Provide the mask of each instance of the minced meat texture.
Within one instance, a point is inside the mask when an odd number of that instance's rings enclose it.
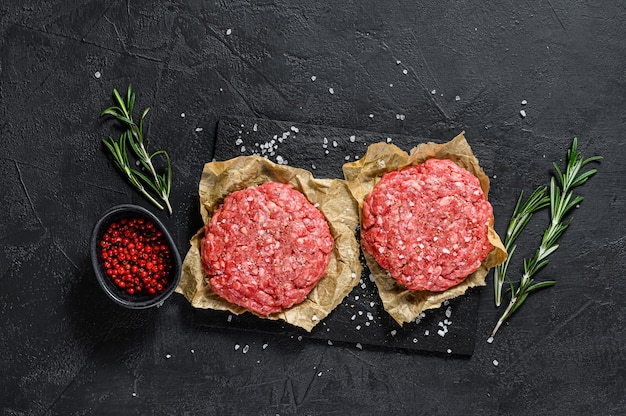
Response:
[[[202,243],[201,253],[204,267],[209,279],[211,289],[224,299],[261,315],[269,315],[302,302],[325,273],[335,244],[324,216],[304,195],[287,184],[268,182],[259,186],[234,192],[227,196],[205,227],[205,233]]]
[[[361,238],[364,249],[396,280],[410,290],[443,291],[460,283],[478,268],[493,247],[488,238],[488,226],[492,217],[492,208],[480,186],[479,179],[450,160],[428,159],[425,163],[390,172],[384,175],[364,200]]]

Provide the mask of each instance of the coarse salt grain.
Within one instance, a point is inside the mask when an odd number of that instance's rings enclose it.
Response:
[[[403,74],[407,75],[405,74],[408,74],[408,70],[407,69],[403,69],[402,73],[403,71]]]
[[[184,112],[180,114],[181,119],[182,118],[185,118],[185,113]]]
[[[265,350],[268,346],[267,342],[266,344],[265,342],[262,346],[262,349]]]
[[[330,94],[334,94],[334,90],[332,87],[328,89],[328,90]]]
[[[499,361],[497,360],[493,360],[493,364],[494,366],[498,366],[499,365]]]
[[[201,127],[197,127],[196,129],[195,127],[195,132],[202,132],[203,130],[203,128]]]
[[[395,330],[393,330],[389,333],[393,336],[395,336],[397,333],[397,331]]]
[[[330,340],[327,341],[327,342],[329,346],[332,346],[333,344],[334,343]]]
[[[521,101],[521,105],[526,105],[527,103],[527,99],[526,101],[525,99]]]
[[[101,73],[98,71],[97,70],[94,74],[94,77],[97,79],[101,78]]]
[[[494,340],[495,339],[491,336],[487,339],[487,343],[491,344]]]
[[[231,35],[232,33],[232,29],[228,28],[226,31],[226,35]]]
[[[313,82],[318,78],[314,75],[312,76],[311,77],[311,81],[313,81]]]
[[[447,353],[449,354],[453,352],[452,351],[451,349],[447,349]]]
[[[526,117],[526,111],[524,110],[520,110],[520,115],[523,119],[524,118]]]
[[[357,343],[356,346],[356,348],[361,349],[362,349],[362,347],[361,343]]]
[[[235,344],[234,349],[235,351],[239,350],[240,346],[239,344]]]
[[[249,350],[249,345],[246,344],[243,348],[242,351],[243,354],[246,354]]]
[[[459,95],[458,95],[456,96],[455,97],[455,101],[460,101],[460,99],[461,99]]]
[[[168,359],[172,358],[171,357],[171,354],[166,354],[165,358]]]
[[[313,315],[311,319],[313,320],[311,321],[317,321],[318,319],[319,318],[315,315]]]

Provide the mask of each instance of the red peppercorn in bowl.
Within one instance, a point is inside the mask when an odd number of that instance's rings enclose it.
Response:
[[[91,241],[91,257],[96,276],[102,288],[109,297],[122,306],[134,309],[143,309],[161,305],[174,291],[180,279],[181,273],[181,257],[170,235],[163,224],[149,211],[137,205],[119,205],[108,210],[98,221],[93,230]]]

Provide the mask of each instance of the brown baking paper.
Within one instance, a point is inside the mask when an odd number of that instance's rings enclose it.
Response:
[[[199,185],[200,209],[204,224],[208,223],[213,213],[227,195],[235,191],[255,186],[271,181],[291,184],[295,189],[303,193],[325,216],[334,240],[334,246],[327,273],[312,290],[303,302],[290,308],[268,316],[254,315],[273,320],[281,320],[309,331],[329,314],[350,292],[360,279],[362,267],[359,260],[359,244],[356,240],[355,233],[359,221],[357,205],[344,181],[337,179],[317,179],[307,170],[275,164],[264,158],[256,156],[242,156],[237,158],[221,162],[212,162],[205,164]],[[248,310],[225,300],[212,291],[203,268],[200,252],[201,241],[205,231],[202,227],[190,241],[191,246],[183,262],[181,279],[176,291],[184,295],[195,308],[226,310],[240,315]]]
[[[392,144],[378,143],[371,145],[364,156],[357,161],[344,164],[343,171],[349,188],[359,205],[359,213],[361,213],[364,200],[385,173],[405,167],[422,163],[430,158],[449,159],[470,172],[478,178],[482,189],[487,197],[489,189],[489,179],[484,173],[465,138],[463,132],[445,144],[425,143],[413,148],[409,154]],[[507,255],[504,247],[493,227],[493,217],[488,230],[488,237],[494,248],[487,256],[479,268],[461,283],[443,292],[411,291],[398,283],[375,260],[371,255],[364,251],[366,262],[372,274],[385,310],[401,325],[413,320],[426,310],[440,307],[444,301],[463,295],[469,287],[484,286],[489,269],[503,262]]]

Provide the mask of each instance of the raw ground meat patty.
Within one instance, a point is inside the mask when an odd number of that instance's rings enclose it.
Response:
[[[492,208],[485,196],[476,177],[450,160],[429,159],[424,163],[385,174],[364,200],[361,237],[364,249],[395,279],[410,290],[443,291],[462,282],[469,275],[476,270],[493,247],[488,238],[488,226],[492,217]]]
[[[304,195],[287,184],[268,182],[259,186],[234,192],[227,196],[206,226],[201,251],[204,267],[210,281],[211,289],[224,299],[262,315],[274,313],[302,302],[326,272],[334,244],[328,225],[322,213],[308,201]]]

